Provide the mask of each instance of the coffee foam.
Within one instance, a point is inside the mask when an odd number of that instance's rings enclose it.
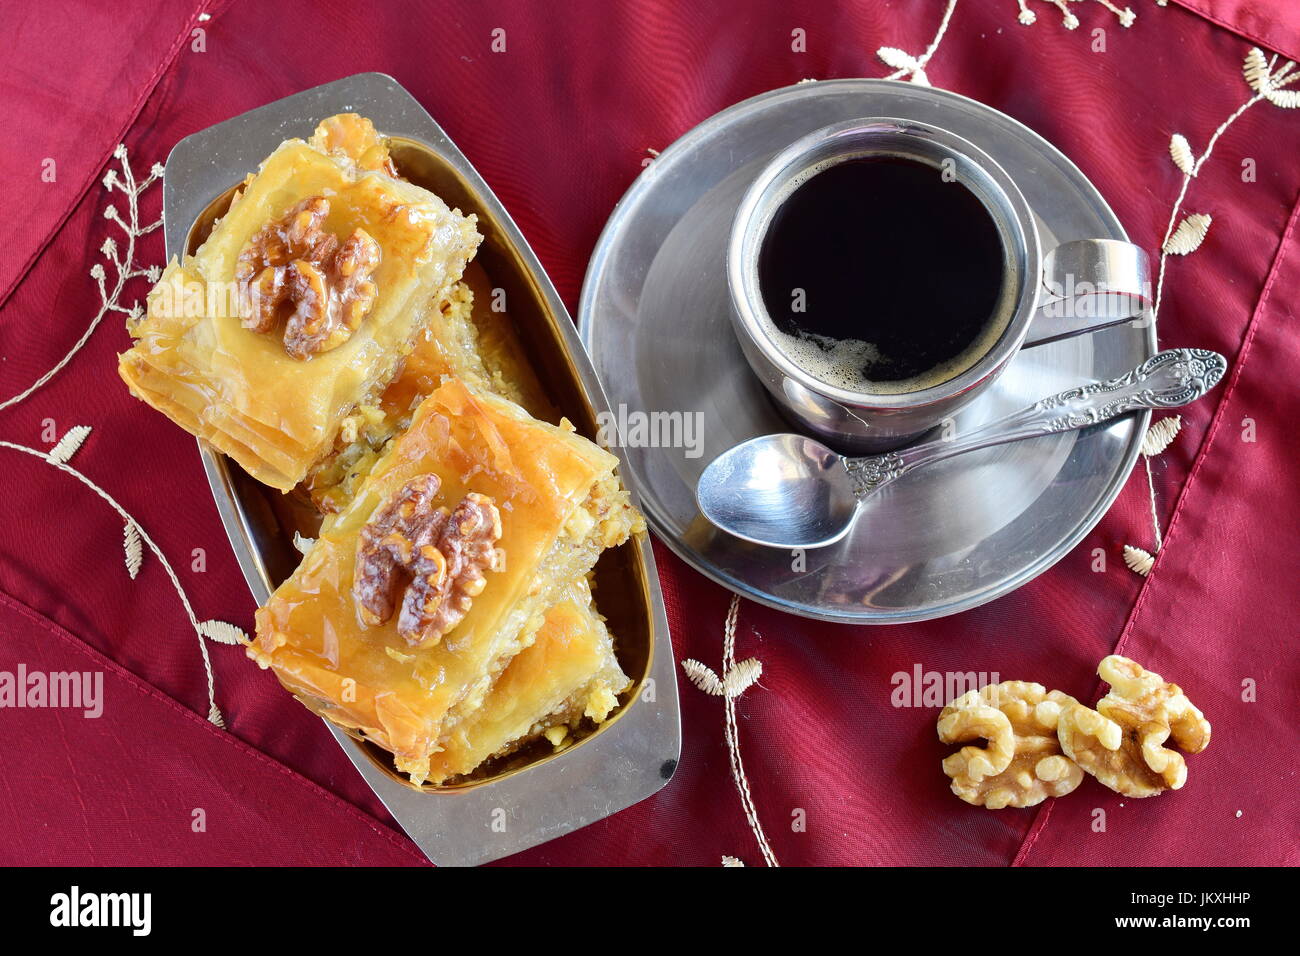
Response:
[[[866,366],[883,356],[876,344],[857,339],[837,339],[804,331],[794,334],[787,333],[765,318],[762,324],[773,343],[790,361],[822,383],[853,392],[873,394],[901,394],[919,391],[948,382],[974,366],[996,343],[1006,325],[1006,321],[990,321],[971,344],[956,356],[927,370],[923,374],[906,379],[886,381],[868,379],[863,372]]]

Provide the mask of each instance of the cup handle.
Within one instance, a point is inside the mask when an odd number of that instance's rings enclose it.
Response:
[[[1117,240],[1085,239],[1062,243],[1044,257],[1041,281],[1043,296],[1031,322],[1023,347],[1035,346],[1133,321],[1149,321],[1148,311],[1152,302],[1149,259],[1145,251],[1134,244]]]

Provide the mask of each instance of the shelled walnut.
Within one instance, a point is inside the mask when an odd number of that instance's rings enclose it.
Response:
[[[380,625],[392,618],[401,595],[398,632],[411,647],[436,643],[461,621],[486,583],[485,572],[503,570],[504,554],[496,545],[502,534],[500,514],[490,497],[471,492],[450,512],[433,504],[441,483],[435,475],[422,475],[408,481],[375,511],[360,535],[353,580],[353,593],[362,622],[368,626]]]
[[[331,205],[323,196],[313,196],[301,201],[280,218],[265,225],[249,241],[237,259],[235,277],[246,305],[242,325],[256,332],[271,333],[284,321],[283,345],[289,355],[301,361],[337,347],[350,339],[374,304],[378,290],[372,277],[381,262],[381,251],[377,242],[360,227],[342,242],[323,227]]]
[[[938,724],[939,737],[947,744],[981,737],[989,743],[987,748],[968,746],[944,760],[943,769],[952,779],[952,791],[966,802],[991,809],[1034,806],[1050,796],[1062,796],[1076,789],[1084,776],[1078,765],[1063,755],[1055,732],[1061,710],[1074,704],[1074,699],[1058,691],[1048,691],[1040,684],[1011,680],[972,691],[953,701],[941,712]]]
[[[1187,769],[1183,754],[1164,746],[1171,738],[1185,753],[1198,753],[1208,747],[1212,727],[1176,684],[1166,683],[1161,676],[1122,656],[1110,655],[1099,664],[1098,673],[1112,688],[1098,703],[1095,710],[1076,704],[1062,713],[1058,731],[1063,750],[1086,771],[1112,790],[1130,797],[1141,798],[1180,788],[1186,783]]]

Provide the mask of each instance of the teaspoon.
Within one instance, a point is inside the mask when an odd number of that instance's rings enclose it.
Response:
[[[1221,379],[1227,367],[1225,357],[1209,350],[1185,349],[1164,350],[1121,377],[1073,388],[1043,399],[1033,405],[950,440],[935,440],[870,457],[843,457],[813,438],[792,433],[760,436],[733,447],[713,460],[701,475],[696,494],[700,511],[716,526],[745,541],[788,549],[824,547],[842,539],[853,526],[861,502],[879,489],[918,468],[971,451],[1005,443],[1091,426],[1135,411],[1181,407],[1203,396]]]

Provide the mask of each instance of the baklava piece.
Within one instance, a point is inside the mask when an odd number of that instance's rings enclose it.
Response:
[[[505,756],[541,735],[560,747],[586,719],[600,725],[613,711],[630,682],[617,661],[610,633],[593,605],[585,580],[569,586],[563,599],[547,611],[532,643],[517,653],[493,685],[482,706],[460,722],[441,740],[441,749],[431,757],[428,781],[435,784],[468,775],[488,759]]]
[[[342,510],[391,439],[406,429],[417,406],[449,376],[460,380],[475,389],[511,400],[539,419],[555,423],[560,419],[528,363],[506,313],[492,308],[493,291],[481,266],[472,262],[466,269],[464,280],[455,284],[445,296],[428,300],[412,352],[404,358],[401,369],[376,403],[358,406],[343,422],[331,452],[312,468],[303,484],[306,493],[320,513],[332,514]]]
[[[406,431],[391,441],[344,509],[330,519],[296,571],[257,613],[257,636],[248,653],[315,711],[393,751],[397,767],[418,783],[431,777],[430,760],[471,723],[518,654],[535,642],[549,610],[562,603],[606,548],[620,544],[644,525],[614,473],[617,458],[569,430],[535,420],[514,404],[449,379],[419,405]]]
[[[424,304],[444,298],[459,279],[481,240],[473,216],[463,216],[432,193],[396,177],[384,143],[365,119],[347,114],[323,121],[311,141],[287,140],[239,190],[228,211],[194,255],[170,263],[148,298],[147,314],[129,330],[136,342],[119,360],[119,371],[135,395],[238,462],[255,479],[286,492],[333,448],[342,423],[356,407],[373,404],[396,373],[426,318]]]

